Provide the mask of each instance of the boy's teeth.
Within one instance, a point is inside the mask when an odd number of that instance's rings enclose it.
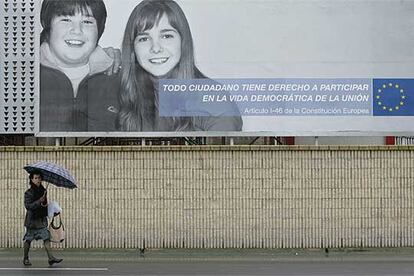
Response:
[[[77,45],[81,45],[84,43],[82,41],[74,40],[67,40],[66,42],[69,44]]]

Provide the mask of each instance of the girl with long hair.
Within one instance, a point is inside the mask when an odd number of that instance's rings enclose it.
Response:
[[[193,42],[189,25],[184,13],[178,4],[172,0],[144,0],[132,11],[126,26],[122,46],[121,94],[120,101],[119,123],[121,130],[128,131],[240,131],[242,127],[242,121],[240,116],[174,117],[159,117],[158,79],[200,79],[205,77],[195,65]],[[233,105],[228,108],[238,108]]]

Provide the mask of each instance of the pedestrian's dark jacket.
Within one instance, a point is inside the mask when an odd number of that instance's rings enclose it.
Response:
[[[41,206],[41,201],[39,200],[43,195],[46,190],[41,184],[39,187],[32,185],[25,193],[24,196],[24,205],[26,209],[26,215],[24,225],[25,227],[33,229],[38,229],[43,228],[48,226],[47,215],[47,206],[45,207]]]
[[[119,78],[118,74],[109,76],[104,73],[107,68],[112,65],[113,60],[108,57],[102,49],[98,47],[91,56],[89,60],[90,72],[80,83],[75,97],[70,79],[59,69],[54,60],[47,43],[41,46],[40,62],[41,60],[40,73],[40,131],[51,132],[57,131],[64,132],[116,131],[116,121],[119,105]]]

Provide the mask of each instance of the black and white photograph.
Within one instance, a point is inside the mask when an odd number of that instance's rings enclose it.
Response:
[[[40,54],[39,129],[41,133],[120,135],[131,133],[154,135],[217,134],[221,135],[269,133],[307,135],[322,134],[403,131],[412,124],[412,114],[405,109],[413,104],[409,100],[412,94],[411,83],[404,85],[400,81],[413,78],[414,60],[414,20],[409,16],[414,7],[414,2],[373,1],[254,1],[128,0],[115,1],[107,0],[42,0],[40,12]],[[168,84],[177,85],[184,81],[188,83],[202,82],[206,88],[191,92],[186,88],[165,94]],[[376,108],[385,108],[381,116],[377,116]],[[376,87],[386,85],[387,91]],[[237,85],[238,90],[226,89]],[[228,85],[210,85],[224,83]]]

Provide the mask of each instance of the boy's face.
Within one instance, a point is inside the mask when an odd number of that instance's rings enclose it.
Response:
[[[76,67],[84,65],[88,63],[89,57],[96,47],[98,38],[98,31],[96,19],[92,16],[83,14],[80,11],[71,16],[57,16],[52,19],[50,33],[49,45],[52,52],[56,58],[58,65],[62,67]],[[90,11],[89,14],[93,14]]]

